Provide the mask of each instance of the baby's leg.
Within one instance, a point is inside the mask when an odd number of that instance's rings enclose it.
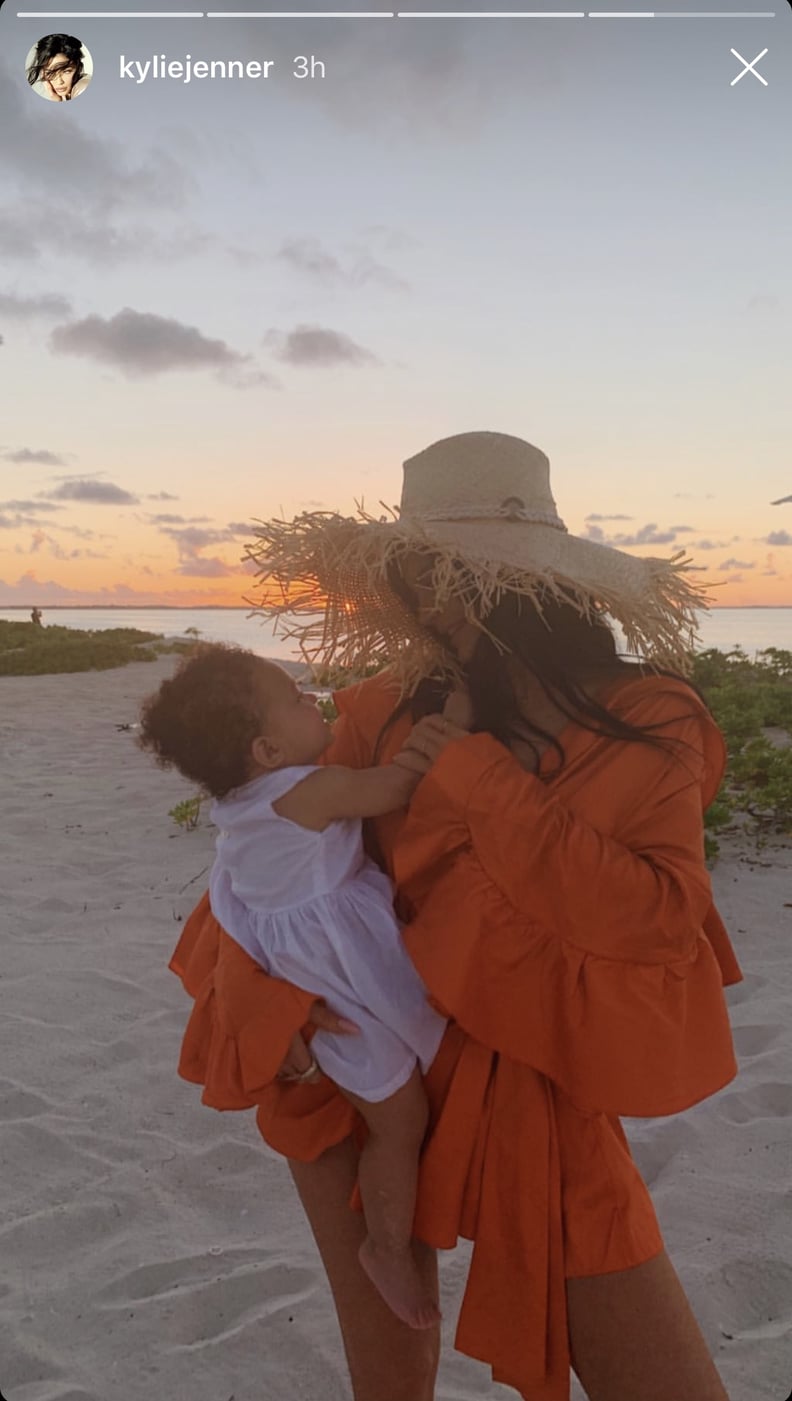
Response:
[[[428,1108],[419,1070],[417,1066],[407,1083],[386,1100],[374,1104],[345,1091],[346,1096],[366,1121],[368,1136],[359,1161],[359,1184],[368,1233],[359,1253],[360,1263],[394,1313],[414,1328],[428,1328],[437,1324],[441,1317],[437,1302],[427,1291],[415,1263],[411,1245],[420,1152],[427,1125]]]

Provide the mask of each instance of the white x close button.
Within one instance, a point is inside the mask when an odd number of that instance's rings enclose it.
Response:
[[[739,52],[732,48],[730,53],[743,64],[743,69],[732,81],[730,85],[733,86],[737,83],[749,72],[761,83],[765,86],[769,85],[767,80],[757,71],[755,65],[769,52],[767,47],[751,61],[746,60]]]

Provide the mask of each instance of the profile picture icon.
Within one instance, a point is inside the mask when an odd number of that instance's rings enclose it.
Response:
[[[29,52],[26,59],[26,74],[28,83],[39,96],[50,101],[68,101],[82,94],[90,83],[93,71],[93,62],[89,52],[79,39],[67,34],[58,33],[44,36]]]

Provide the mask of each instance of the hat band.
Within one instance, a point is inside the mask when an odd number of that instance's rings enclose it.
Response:
[[[505,519],[543,525],[568,533],[567,527],[555,511],[527,508],[516,498],[508,498],[499,505],[485,507],[480,503],[464,503],[446,506],[432,511],[422,511],[413,517],[416,521],[433,522],[463,520],[500,520]]]

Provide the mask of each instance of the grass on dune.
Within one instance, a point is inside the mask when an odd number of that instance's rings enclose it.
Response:
[[[161,654],[188,651],[191,644],[166,642],[161,635],[129,628],[88,631],[57,626],[42,626],[31,623],[0,620],[0,676],[39,675],[112,669],[136,661],[153,661]]]

